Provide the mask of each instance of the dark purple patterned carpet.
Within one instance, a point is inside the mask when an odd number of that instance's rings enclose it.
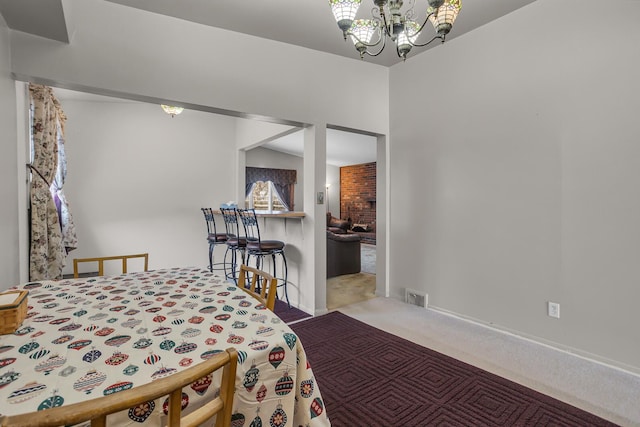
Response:
[[[300,338],[320,388],[333,427],[416,426],[541,426],[616,426],[611,423],[577,408],[485,371],[360,322],[339,312],[331,313],[293,324],[291,327]]]
[[[286,302],[280,300],[276,300],[274,312],[278,317],[286,323],[288,323],[309,317],[311,317],[311,315],[305,312],[294,307],[289,308]]]

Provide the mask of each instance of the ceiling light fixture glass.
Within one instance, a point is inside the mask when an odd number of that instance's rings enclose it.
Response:
[[[183,107],[173,106],[166,105],[162,104],[161,107],[165,113],[169,114],[172,118],[176,115],[178,115],[183,112],[184,108]]]
[[[383,51],[388,38],[395,43],[398,56],[405,60],[407,55],[413,47],[422,47],[428,45],[437,39],[444,43],[446,36],[451,30],[461,8],[461,0],[427,0],[429,5],[426,10],[426,16],[422,24],[415,21],[415,0],[408,0],[408,8],[404,13],[400,11],[404,3],[403,0],[373,0],[375,5],[372,9],[373,19],[354,19],[362,0],[328,0],[337,23],[343,34],[345,41],[349,35],[362,60],[364,55],[377,56]],[[417,40],[427,22],[431,22],[437,34],[426,42],[418,44]]]

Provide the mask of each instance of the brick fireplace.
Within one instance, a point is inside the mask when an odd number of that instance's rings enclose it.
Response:
[[[340,218],[350,220],[351,226],[356,227],[353,231],[361,235],[363,243],[375,244],[376,240],[376,162],[340,167]]]

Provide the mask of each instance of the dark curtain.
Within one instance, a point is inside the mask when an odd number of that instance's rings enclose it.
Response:
[[[253,184],[259,181],[271,181],[274,185],[288,207],[293,211],[294,201],[294,185],[297,180],[297,171],[295,170],[282,169],[246,167],[245,184],[246,182],[246,195],[250,191]]]

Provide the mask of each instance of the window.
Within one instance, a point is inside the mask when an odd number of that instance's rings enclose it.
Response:
[[[249,167],[246,167],[245,171],[246,193],[246,206],[253,207],[259,210],[279,210],[290,211],[294,210],[294,190],[296,182],[297,170]]]
[[[252,184],[245,201],[246,205],[257,210],[280,211],[287,211],[289,210],[284,203],[277,189],[271,181],[259,181]]]

